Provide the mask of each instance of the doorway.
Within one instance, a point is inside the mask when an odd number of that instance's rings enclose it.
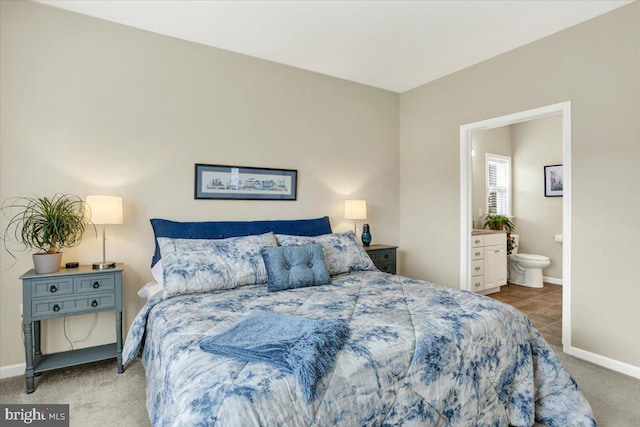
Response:
[[[568,350],[571,342],[571,330],[570,325],[571,311],[571,164],[571,102],[560,103],[464,125],[460,126],[460,225],[460,281],[462,290],[471,291],[471,236],[473,216],[472,187],[472,132],[490,129],[559,114],[562,116],[563,196],[563,207],[562,232],[563,236],[562,259],[562,300],[563,304],[562,317],[562,340],[563,350]]]

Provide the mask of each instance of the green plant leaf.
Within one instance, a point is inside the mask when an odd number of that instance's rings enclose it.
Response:
[[[1,238],[8,253],[14,258],[16,257],[7,245],[8,240],[21,244],[21,250],[33,249],[49,253],[55,253],[66,247],[73,247],[79,245],[88,226],[92,226],[95,234],[95,227],[90,221],[86,214],[84,201],[76,195],[58,193],[50,198],[17,197],[5,200],[0,207],[0,211],[8,221]]]

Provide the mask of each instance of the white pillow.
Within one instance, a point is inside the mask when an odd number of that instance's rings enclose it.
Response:
[[[139,297],[149,300],[157,296],[162,294],[163,290],[163,285],[154,280],[145,284],[137,293]]]
[[[267,283],[267,274],[261,251],[262,247],[277,246],[277,240],[272,232],[264,234],[229,238],[225,239],[174,239],[161,237],[157,239],[159,246],[163,263],[164,279],[164,290],[163,294],[165,298],[177,295],[205,292],[224,289],[232,289],[243,285],[263,283]]]
[[[160,259],[151,269],[151,273],[153,278],[158,284],[163,285],[164,283],[162,260]]]
[[[360,271],[377,270],[371,259],[362,246],[359,244],[353,231],[343,232],[310,237],[286,235],[277,234],[276,237],[279,245],[284,246],[302,246],[314,243],[319,243],[322,247],[326,264],[329,271],[330,275],[335,275],[345,273],[352,271]]]

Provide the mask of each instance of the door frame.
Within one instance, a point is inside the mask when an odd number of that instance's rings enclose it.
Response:
[[[566,353],[571,345],[571,249],[572,245],[571,224],[571,100],[515,113],[472,123],[460,126],[460,277],[461,290],[471,291],[471,244],[470,239],[472,228],[472,137],[472,132],[494,128],[537,119],[558,114],[562,115],[563,188],[563,242],[562,299],[563,303],[562,318],[562,339],[563,349]]]

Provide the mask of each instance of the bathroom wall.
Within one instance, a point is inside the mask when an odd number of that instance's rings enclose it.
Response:
[[[472,137],[473,156],[472,157],[473,201],[472,216],[475,222],[475,228],[483,228],[487,211],[486,176],[486,153],[508,156],[512,156],[511,137],[510,125],[496,128],[473,132]]]
[[[555,234],[562,234],[562,197],[544,197],[544,165],[562,164],[562,115],[555,115],[540,119],[511,125],[513,198],[513,212],[515,217],[516,233],[521,236],[519,252],[548,256],[551,262],[550,266],[543,270],[543,276],[554,279],[554,283],[562,279],[562,245],[554,240]]]

